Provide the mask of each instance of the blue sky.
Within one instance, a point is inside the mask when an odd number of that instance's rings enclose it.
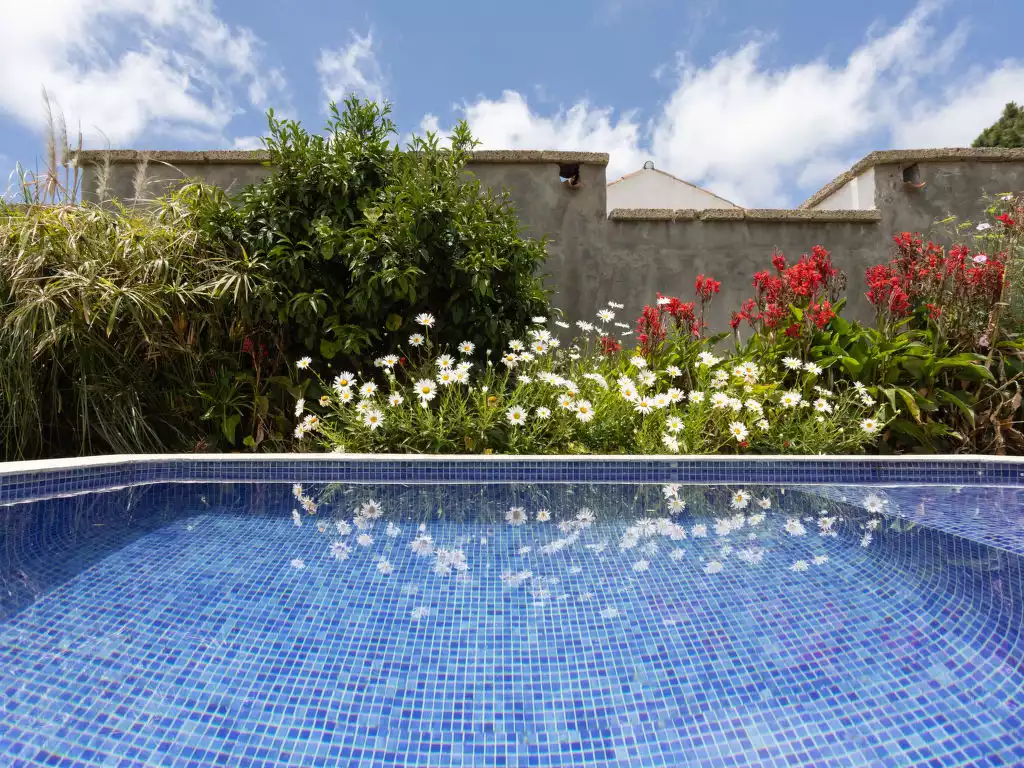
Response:
[[[748,206],[793,206],[871,149],[964,145],[997,117],[1006,100],[1024,101],[1024,63],[1019,31],[1024,25],[1024,3],[1014,0],[816,0],[567,0],[517,3],[299,2],[176,0],[2,0],[4,24],[0,29],[0,174],[19,161],[33,166],[42,153],[42,87],[52,92],[72,127],[80,124],[90,147],[214,148],[255,146],[269,106],[319,128],[327,96],[355,92],[390,100],[401,132],[448,128],[464,116],[488,148],[586,149],[611,152],[610,180],[653,159],[657,166]]]

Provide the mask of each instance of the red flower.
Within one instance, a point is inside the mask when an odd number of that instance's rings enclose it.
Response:
[[[242,349],[242,353],[251,353],[253,350],[253,343],[251,337],[246,336],[243,342]]]
[[[711,296],[720,292],[721,282],[701,274],[696,278],[695,285],[695,292],[697,296],[704,300],[708,300]]]
[[[788,309],[784,309],[777,304],[772,303],[767,305],[761,316],[764,323],[768,328],[773,329],[777,327],[785,319],[790,315]]]
[[[777,250],[776,250],[772,257],[772,265],[780,272],[784,271],[787,265],[784,254]]]
[[[730,327],[734,330],[736,330],[744,318],[744,316],[740,313],[733,311],[731,316],[730,323]]]
[[[820,303],[812,303],[808,309],[809,315],[812,321],[819,329],[823,329],[834,316],[830,302],[822,300]]]
[[[738,444],[740,448],[745,448],[749,447],[749,441],[745,440],[739,442],[739,444]]]
[[[796,323],[792,323],[784,332],[787,337],[796,338],[800,337],[800,325]]]
[[[942,312],[942,308],[932,303],[928,303],[926,306],[928,310],[929,317],[934,320],[939,318]]]
[[[1004,224],[1007,228],[1011,228],[1017,225],[1015,221],[1009,214],[1005,213],[997,216],[995,218]]]
[[[621,350],[621,345],[612,337],[605,335],[600,338],[602,353],[606,355],[612,354]]]

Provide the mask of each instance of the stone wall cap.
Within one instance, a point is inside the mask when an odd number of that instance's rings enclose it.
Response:
[[[643,208],[615,208],[607,215],[610,220],[633,221],[690,221],[697,219],[698,211],[694,209],[665,209]]]
[[[77,154],[80,165],[100,165],[106,162],[113,164],[137,163],[143,161],[190,165],[205,164],[262,164],[269,161],[269,153],[264,150],[213,150],[199,151],[110,149],[106,150],[84,150]],[[565,151],[531,150],[481,150],[470,153],[470,163],[524,163],[581,164],[606,166],[609,161],[608,153]]]
[[[881,212],[877,210],[815,210],[793,209],[655,209],[648,208],[635,209],[616,208],[607,215],[610,220],[621,221],[731,221],[744,220],[786,223],[818,222],[875,223],[881,221]]]
[[[1024,162],[1024,148],[934,148],[926,149],[883,150],[871,152],[846,171],[820,189],[800,205],[799,209],[808,209],[819,203],[854,178],[874,166],[890,164],[907,164],[925,162],[963,162],[967,161],[988,162]]]

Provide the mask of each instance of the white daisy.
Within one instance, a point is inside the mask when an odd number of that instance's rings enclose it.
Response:
[[[414,347],[418,347],[423,345],[425,340],[424,335],[417,333],[415,333],[409,336],[409,344]]]
[[[711,400],[713,407],[719,409],[729,407],[731,399],[728,395],[722,392],[717,392],[712,395]]]
[[[435,319],[433,315],[429,313],[420,313],[415,318],[415,322],[427,328],[433,327],[435,323]]]
[[[732,437],[738,441],[741,441],[745,440],[748,434],[748,429],[742,422],[734,421],[729,426],[729,431]]]
[[[630,358],[630,363],[634,366],[639,369],[643,369],[647,367],[647,362],[645,358],[638,355],[636,355]]]
[[[670,434],[664,434],[662,437],[662,441],[666,448],[675,453],[680,452],[680,445],[677,438]]]
[[[787,369],[792,370],[799,370],[803,367],[803,363],[800,359],[792,357],[783,357],[783,364]]]
[[[650,414],[654,407],[652,400],[646,397],[641,396],[636,401],[634,405],[634,409],[641,414]]]
[[[705,398],[705,393],[701,391],[690,391],[688,394],[688,398],[690,402],[695,403],[702,403]]]
[[[807,571],[810,565],[804,560],[797,560],[790,566],[790,570],[797,572]]]
[[[416,382],[416,388],[417,396],[423,401],[427,401],[431,400],[435,397],[436,389],[436,385],[431,379],[422,379]]]
[[[721,359],[706,351],[702,351],[698,356],[697,360],[700,366],[712,367],[721,362]]]
[[[795,391],[789,391],[784,393],[780,399],[780,403],[783,407],[790,408],[794,408],[802,402],[802,398],[801,394]]]
[[[723,570],[723,565],[720,561],[714,560],[707,563],[704,568],[705,573],[710,574],[717,574]]]
[[[881,514],[888,502],[876,494],[872,493],[865,498],[863,503],[865,508],[869,513],[876,514]]]
[[[551,412],[549,408],[542,406],[535,409],[535,416],[537,419],[544,420],[550,418]]]
[[[793,536],[802,536],[806,534],[806,529],[799,519],[790,516],[784,526],[784,530],[789,534]]]
[[[405,401],[402,395],[398,393],[391,393],[388,398],[389,405],[394,406],[399,406]]]
[[[649,561],[643,559],[638,561],[633,564],[632,569],[636,572],[647,572],[650,566]]]
[[[608,309],[602,309],[597,312],[598,319],[605,323],[610,322],[615,319],[615,313]]]
[[[751,494],[743,489],[739,489],[732,494],[730,505],[732,508],[737,510],[744,509],[748,506],[751,499]]]
[[[462,354],[472,354],[475,349],[475,344],[469,341],[462,341],[458,346],[458,351]]]
[[[678,416],[671,416],[666,419],[666,430],[672,433],[679,432],[683,427],[683,422]]]
[[[368,547],[372,545],[374,541],[373,537],[367,533],[363,533],[358,536],[356,540],[359,545],[364,547]]]
[[[506,418],[511,425],[518,426],[524,424],[526,420],[526,411],[522,408],[518,406],[513,406],[506,411]]]
[[[828,562],[829,558],[827,555],[819,555],[813,557],[812,560],[813,564],[818,565],[825,564],[823,563]]]
[[[528,519],[524,508],[520,507],[511,507],[505,514],[505,519],[508,524],[516,526],[522,525],[526,523]]]
[[[537,512],[536,517],[537,522],[548,522],[551,518],[551,513],[546,509],[542,509]]]
[[[880,425],[878,421],[872,418],[867,418],[862,420],[860,425],[862,430],[868,434],[872,434],[878,431],[880,427]]]
[[[299,359],[295,364],[297,369],[303,370],[309,368],[312,361],[310,357],[306,356]]]
[[[339,390],[347,389],[354,385],[356,380],[355,375],[349,372],[342,372],[334,378],[333,385],[334,389]]]
[[[589,400],[578,400],[573,403],[576,413],[576,418],[582,422],[589,422],[593,417],[593,408]]]
[[[436,366],[441,370],[450,369],[455,363],[454,358],[447,354],[441,354],[435,361]]]
[[[304,398],[300,398],[296,401],[295,412],[295,417],[301,416],[305,409],[305,402]]]
[[[434,547],[432,537],[425,533],[421,533],[411,542],[410,547],[415,554],[421,556],[427,556],[433,553]]]
[[[330,553],[332,557],[339,561],[347,559],[351,551],[349,545],[342,541],[336,541],[331,543],[330,548]]]
[[[388,575],[392,573],[394,569],[393,565],[385,558],[381,558],[377,561],[376,568],[378,572],[384,575]]]
[[[372,430],[375,430],[381,426],[383,419],[383,413],[378,409],[369,409],[363,415],[363,423]]]

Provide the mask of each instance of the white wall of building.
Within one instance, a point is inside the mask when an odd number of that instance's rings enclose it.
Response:
[[[871,167],[845,184],[820,202],[813,206],[811,210],[866,210],[875,208],[875,169]]]
[[[643,169],[609,184],[607,188],[607,207],[609,211],[619,208],[691,209],[728,208],[738,208],[734,204],[709,192],[656,169]]]

